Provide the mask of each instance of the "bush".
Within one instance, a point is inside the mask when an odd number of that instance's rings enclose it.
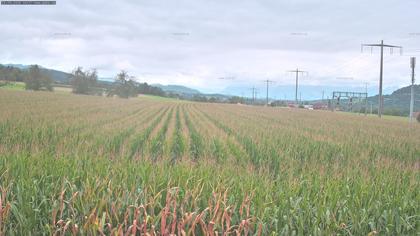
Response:
[[[420,122],[420,112],[419,113],[418,111],[417,116],[416,118],[418,122]]]

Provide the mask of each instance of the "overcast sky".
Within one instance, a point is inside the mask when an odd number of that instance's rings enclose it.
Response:
[[[302,85],[337,85],[362,86],[364,82],[377,87],[379,67],[379,56],[377,47],[372,52],[368,48],[361,54],[361,43],[379,43],[382,38],[385,43],[404,46],[403,57],[396,50],[392,56],[386,51],[384,86],[404,86],[410,82],[409,56],[420,55],[419,0],[342,0],[338,1],[312,0],[165,0],[98,1],[94,0],[58,0],[56,6],[0,6],[0,63],[39,64],[44,66],[69,72],[79,65],[87,69],[96,67],[101,77],[112,77],[123,68],[143,82],[186,85],[207,92],[218,92],[229,86],[244,86],[261,85],[263,79],[272,79],[279,85],[294,84],[294,77],[285,71],[298,68],[309,71],[309,75],[301,80]],[[337,77],[352,77],[352,80],[337,79]],[[222,80],[221,78],[234,77],[234,80]]]

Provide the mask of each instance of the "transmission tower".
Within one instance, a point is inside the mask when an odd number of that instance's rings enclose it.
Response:
[[[371,51],[372,51],[373,47],[380,47],[381,52],[380,59],[380,70],[379,87],[379,91],[378,116],[381,117],[383,112],[383,99],[382,95],[383,81],[383,58],[384,48],[390,48],[390,52],[391,54],[393,53],[393,49],[396,48],[400,49],[400,54],[402,54],[402,48],[401,46],[389,45],[384,44],[383,40],[382,39],[380,44],[362,44],[361,49],[363,53],[363,47],[370,47],[372,48]]]
[[[297,68],[296,70],[291,70],[287,72],[295,73],[296,75],[296,80],[295,95],[295,101],[297,105],[298,103],[298,88],[299,74],[303,74],[302,75],[306,73],[307,74],[309,73],[306,71],[302,71]]]

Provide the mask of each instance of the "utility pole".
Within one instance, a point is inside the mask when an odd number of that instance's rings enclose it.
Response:
[[[414,108],[414,89],[415,77],[415,73],[416,57],[411,57],[411,61],[412,77],[411,92],[410,109],[410,122],[412,122],[414,114],[413,110]]]
[[[323,89],[322,94],[322,102],[324,105],[324,95],[325,91]]]
[[[252,92],[252,103],[254,104],[255,103],[256,93],[256,88],[254,87],[251,88]]]
[[[365,116],[367,116],[368,99],[368,84],[370,83],[366,82],[365,83],[365,91],[366,95],[365,102]]]
[[[390,48],[390,52],[392,55],[393,51],[393,48],[397,48],[400,49],[400,54],[402,54],[402,47],[400,46],[391,45],[387,45],[383,43],[383,41],[382,39],[380,44],[362,44],[362,53],[363,51],[363,47],[367,46],[372,48],[373,50],[373,47],[380,47],[381,54],[380,57],[380,69],[379,88],[378,115],[381,119],[382,115],[383,109],[383,99],[382,95],[383,81],[383,56],[384,48]]]
[[[306,71],[302,71],[297,68],[296,70],[291,70],[287,72],[295,73],[296,75],[296,79],[295,94],[295,102],[298,103],[298,86],[299,74],[302,74],[307,73],[305,74],[309,73]]]
[[[268,107],[268,97],[269,83],[275,82],[270,80],[267,79],[267,80],[262,81],[266,83],[266,104]]]

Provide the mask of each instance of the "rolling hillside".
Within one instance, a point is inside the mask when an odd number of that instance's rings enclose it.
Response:
[[[68,84],[71,76],[71,75],[72,74],[61,71],[52,69],[50,69],[40,66],[41,71],[50,77],[57,83],[64,84]],[[23,70],[27,70],[30,66],[31,65],[15,64],[4,64],[2,65],[8,67],[6,66],[17,68]]]
[[[183,94],[192,95],[197,94],[201,94],[201,92],[197,90],[189,88],[184,86],[178,85],[168,85],[154,84],[151,86],[154,86],[160,88],[164,91],[183,95]]]
[[[409,111],[410,102],[411,96],[411,88],[412,87],[408,86],[399,89],[393,92],[392,94],[384,96],[384,109],[393,110],[397,110],[401,112],[402,114],[400,115],[408,115]],[[414,86],[415,94],[415,103],[414,110],[416,111],[420,111],[420,85],[416,85]],[[367,100],[375,106],[379,105],[378,104],[378,95],[371,97]]]

